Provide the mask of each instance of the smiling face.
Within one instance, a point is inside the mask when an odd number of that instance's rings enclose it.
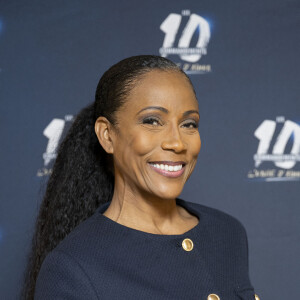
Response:
[[[201,145],[198,129],[199,116],[197,100],[190,84],[183,74],[176,72],[170,72],[156,70],[146,73],[130,92],[125,103],[116,113],[117,124],[110,135],[111,141],[111,151],[113,155],[115,174],[115,188],[129,189],[132,194],[147,196],[153,196],[165,199],[175,199],[181,192],[185,183],[191,174],[195,166]]]

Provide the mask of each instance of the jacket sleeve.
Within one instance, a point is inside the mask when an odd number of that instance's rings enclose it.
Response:
[[[83,268],[68,254],[58,250],[54,250],[48,254],[42,264],[36,283],[34,300],[46,300],[50,299],[63,300],[92,299],[98,299],[95,288]]]

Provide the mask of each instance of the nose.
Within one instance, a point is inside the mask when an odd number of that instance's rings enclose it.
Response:
[[[179,153],[186,150],[187,148],[186,144],[185,143],[182,138],[182,137],[178,128],[178,126],[174,125],[166,135],[165,134],[161,145],[162,149],[167,150],[171,150],[175,152],[175,153]]]

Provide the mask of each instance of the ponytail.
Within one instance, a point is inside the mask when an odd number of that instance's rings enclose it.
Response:
[[[42,263],[47,254],[55,248],[75,227],[94,213],[97,207],[111,200],[113,191],[113,175],[110,168],[108,155],[101,146],[94,131],[95,118],[94,117],[94,103],[80,111],[63,142],[60,145],[55,163],[53,167],[53,171],[49,179],[45,195],[41,205],[36,223],[31,252],[25,274],[25,284],[22,293],[22,298],[28,300],[33,299],[36,279]]]

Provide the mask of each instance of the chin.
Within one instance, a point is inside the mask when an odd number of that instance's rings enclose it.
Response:
[[[174,188],[175,187],[169,186],[165,186],[162,188],[163,187],[158,187],[156,188],[154,193],[153,194],[158,196],[158,197],[163,199],[170,200],[177,198],[181,193],[183,188],[179,189],[178,190],[178,186]]]

